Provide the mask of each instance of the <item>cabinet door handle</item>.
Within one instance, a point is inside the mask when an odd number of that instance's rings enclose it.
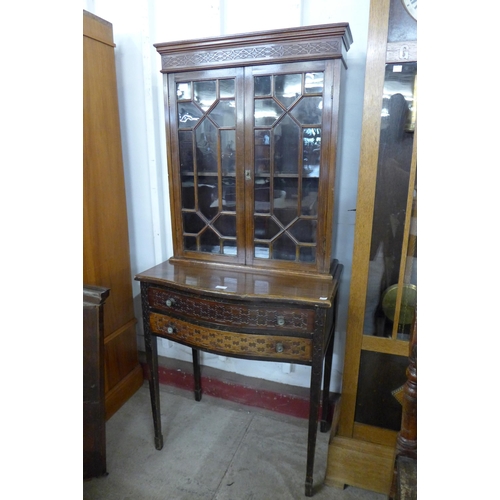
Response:
[[[174,334],[175,332],[175,328],[172,326],[168,326],[167,329],[167,333],[170,334]]]
[[[175,306],[175,301],[172,297],[171,299],[167,299],[165,303],[166,303],[167,307],[171,307]]]
[[[281,342],[277,342],[275,348],[276,352],[278,353],[282,353],[284,350],[283,344]]]
[[[277,318],[277,322],[278,326],[284,326],[285,322],[285,320],[284,316],[278,316]]]

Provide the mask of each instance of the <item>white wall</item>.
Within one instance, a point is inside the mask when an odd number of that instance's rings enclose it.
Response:
[[[334,353],[331,390],[339,391],[341,382],[354,233],[357,179],[358,173],[369,5],[369,0],[253,0],[245,4],[239,0],[193,0],[183,3],[155,0],[84,0],[83,8],[112,23],[116,48],[116,60],[130,239],[131,263],[133,276],[169,258],[172,254],[165,148],[162,81],[160,58],[153,46],[154,43],[268,29],[337,22],[349,22],[354,41],[347,55],[348,68],[345,92],[346,111],[341,139],[343,145],[339,157],[335,222],[334,254],[344,266],[339,303],[339,316]],[[202,353],[202,364],[229,371],[282,383],[305,387],[309,385],[310,368],[299,365],[250,361]],[[191,349],[161,339],[159,346],[159,355],[191,361]],[[133,288],[136,316],[139,320],[138,336],[139,348],[143,350],[139,284],[134,281]]]

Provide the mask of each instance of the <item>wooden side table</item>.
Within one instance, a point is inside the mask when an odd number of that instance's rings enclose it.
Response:
[[[311,366],[310,403],[305,491],[306,496],[313,495],[313,471],[318,422],[320,414],[322,380],[324,385],[321,420],[321,431],[326,433],[331,423],[329,408],[329,390],[339,281],[343,266],[333,260],[330,276],[324,277],[256,271],[255,269],[227,267],[189,262],[163,263],[135,277],[141,284],[146,355],[150,374],[150,387],[156,447],[159,451],[163,446],[161,427],[157,348],[157,336],[192,347],[196,400],[200,401],[202,393],[199,360],[199,350],[217,354],[249,359],[296,363]]]

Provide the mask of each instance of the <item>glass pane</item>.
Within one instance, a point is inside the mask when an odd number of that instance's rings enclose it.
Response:
[[[355,415],[355,421],[360,423],[397,431],[401,428],[402,406],[398,397],[401,393],[402,388],[406,381],[406,370],[408,366],[408,357],[362,350],[361,352],[359,376]]]
[[[283,234],[274,242],[273,247],[273,251],[272,258],[282,260],[296,260],[296,247],[295,243],[291,240],[287,234]]]
[[[220,80],[219,84],[220,86],[220,97],[223,98],[234,97],[235,95],[235,80],[233,79],[229,79],[225,80]]]
[[[270,240],[276,236],[281,230],[281,227],[270,217],[255,217],[254,226],[254,235],[255,239],[266,240]]]
[[[235,145],[236,140],[235,137],[235,130],[220,130],[221,148],[221,162],[223,173],[226,174],[235,173],[235,162],[236,158]]]
[[[305,128],[303,131],[303,170],[304,174],[310,177],[319,177],[320,160],[321,150],[321,128]]]
[[[205,227],[205,223],[199,216],[199,215],[193,212],[184,212],[183,215],[184,233],[188,233],[197,234]]]
[[[272,99],[260,99],[255,101],[255,110],[254,114],[255,122],[255,126],[259,127],[272,125],[281,115],[283,112],[282,108]]]
[[[209,220],[213,219],[219,210],[218,203],[218,187],[216,183],[207,183],[210,179],[205,180],[205,179],[200,178],[198,185],[198,208],[201,213]]]
[[[302,185],[301,213],[301,214],[311,216],[317,215],[318,211],[318,179],[304,179]]]
[[[194,101],[206,112],[216,100],[216,81],[201,81],[194,83]]]
[[[213,225],[218,232],[223,236],[236,237],[236,219],[235,215],[230,215],[224,214],[217,218]]]
[[[254,257],[256,258],[269,259],[270,257],[269,245],[268,244],[260,243],[256,243],[254,249]]]
[[[234,127],[236,122],[235,115],[235,100],[226,100],[224,101],[220,101],[215,107],[209,114],[210,118],[220,127]]]
[[[298,174],[299,156],[300,128],[288,115],[274,128],[274,150],[275,172]]]
[[[186,250],[193,251],[197,251],[198,249],[197,242],[197,238],[188,236],[184,238],[184,247]]]
[[[254,153],[255,171],[258,173],[270,173],[270,153],[271,149],[270,142],[270,138],[271,134],[269,130],[255,130],[255,148]]]
[[[306,73],[305,78],[305,94],[312,93],[323,93],[324,75],[322,71],[317,73]]]
[[[302,93],[302,74],[289,74],[285,75],[279,75],[275,76],[275,94],[278,100],[288,108],[294,102],[299,98]]]
[[[198,172],[213,172],[217,171],[217,129],[209,120],[204,119],[196,130],[196,156]]]
[[[392,286],[398,284],[402,253],[412,154],[414,122],[413,118],[416,100],[416,62],[415,63],[391,64],[386,66],[378,164],[377,171],[372,233],[364,326],[364,334],[391,337],[393,328],[393,322],[384,311],[382,301],[384,296]],[[408,332],[411,325],[407,325]]]
[[[254,206],[255,212],[264,213],[270,213],[270,186],[269,179],[256,178],[254,185]]]
[[[234,177],[224,177],[222,180],[222,209],[225,211],[236,211],[236,182]]]
[[[194,172],[193,147],[193,131],[179,131],[179,146],[180,168],[181,172]]]
[[[213,230],[208,226],[207,229],[201,234],[199,238],[200,244],[200,251],[204,252],[213,253],[221,253],[220,241],[219,238]]]
[[[183,176],[181,179],[181,201],[183,209],[195,209],[194,185],[193,176]]]
[[[274,193],[273,214],[275,215],[276,219],[280,221],[282,225],[286,226],[298,217],[299,182],[297,178],[290,178],[274,177]]]
[[[196,125],[203,115],[200,109],[192,103],[187,102],[180,102],[178,105],[178,112],[179,128],[183,129],[188,128],[192,128]]]
[[[299,250],[299,261],[302,262],[306,262],[308,263],[315,262],[316,258],[316,249],[314,246],[310,247],[301,246]]]
[[[263,76],[259,77],[254,77],[254,96],[262,96],[271,95],[271,76]]]
[[[189,100],[191,99],[191,83],[177,83],[177,92],[176,90],[178,100],[186,99]]]
[[[223,240],[223,251],[222,249],[223,254],[228,255],[237,255],[237,249],[236,240]]]
[[[316,225],[317,225],[315,220],[299,220],[293,224],[289,230],[290,234],[299,242],[304,242],[311,243],[315,241],[316,237]]]
[[[322,112],[323,106],[323,98],[319,96],[310,97],[305,97],[291,110],[291,114],[302,124],[313,125],[321,125]]]

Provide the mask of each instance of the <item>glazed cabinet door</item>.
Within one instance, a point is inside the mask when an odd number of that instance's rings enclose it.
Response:
[[[267,268],[327,274],[330,266],[336,131],[337,127],[341,60],[275,64],[169,74],[166,78],[167,88],[170,190],[176,255],[186,258]]]
[[[334,61],[307,63],[257,66],[246,68],[245,120],[246,156],[245,194],[246,200],[247,240],[252,243],[247,248],[247,264],[257,267],[290,268],[300,266],[301,270],[323,272],[328,270],[330,250],[329,243],[331,231],[332,216],[328,201],[330,197],[328,190],[334,179],[334,163],[330,157],[333,147],[332,126],[336,121],[338,96],[334,94]],[[336,69],[340,74],[340,64]]]
[[[201,260],[217,260],[228,263],[243,263],[245,256],[243,194],[243,99],[241,69],[227,69],[173,74],[165,77],[167,88],[167,128],[170,132],[169,141],[169,168],[175,254]]]

